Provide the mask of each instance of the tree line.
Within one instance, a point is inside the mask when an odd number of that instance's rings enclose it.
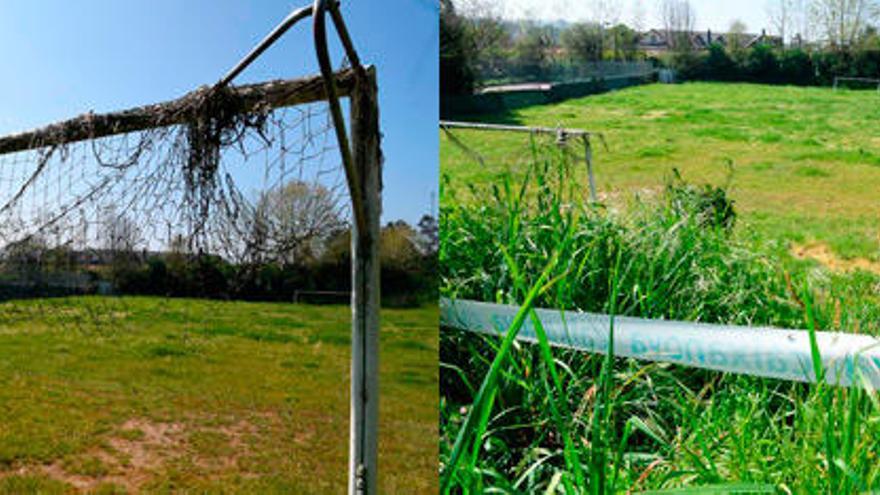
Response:
[[[505,21],[487,9],[461,16],[451,0],[441,0],[440,27],[441,94],[470,94],[477,86],[511,80],[523,81],[555,79],[576,71],[578,64],[611,60],[622,61],[644,60],[646,56],[638,51],[638,32],[624,23],[596,22],[575,23],[565,27],[529,21],[515,23]]]
[[[114,210],[107,211],[95,238],[56,240],[47,232],[8,244],[0,253],[0,298],[102,292],[169,296],[256,300],[292,300],[295,294],[312,291],[349,292],[351,276],[351,244],[350,227],[338,197],[333,190],[322,185],[295,180],[261,193],[252,209],[242,223],[250,229],[244,243],[231,249],[213,251],[194,246],[187,236],[175,234],[159,248],[138,219]],[[394,305],[415,305],[436,300],[438,227],[435,217],[425,214],[415,227],[401,220],[390,222],[381,229],[381,281],[384,303]],[[315,297],[302,300],[313,301],[344,302],[346,296],[339,294],[334,297]]]
[[[620,2],[592,0],[592,20],[568,24],[527,21],[515,22],[503,20],[487,2],[441,0],[440,19],[441,58],[441,93],[446,94],[471,94],[476,87],[514,80],[521,81],[534,80],[555,81],[572,66],[602,61],[651,60],[656,66],[675,69],[681,78],[801,84],[830,84],[835,76],[878,77],[880,0],[770,0],[767,4],[767,24],[783,42],[777,44],[763,42],[747,43],[747,26],[741,21],[733,18],[722,42],[707,42],[708,46],[697,48],[692,41],[695,31],[696,13],[689,0],[659,0],[656,5],[660,25],[656,27],[668,41],[668,52],[649,55],[640,48],[640,38],[644,28],[644,4],[636,0],[630,24],[620,21]]]

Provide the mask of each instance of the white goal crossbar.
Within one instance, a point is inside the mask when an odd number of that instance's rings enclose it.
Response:
[[[834,78],[833,89],[837,90],[840,82],[846,81],[850,81],[868,83],[876,84],[876,88],[878,93],[880,93],[880,78],[854,77],[837,76]]]
[[[816,382],[809,332],[800,330],[740,326],[651,319],[548,309],[533,309],[551,346],[603,354],[608,351],[610,328],[614,331],[614,355],[731,373],[801,382]],[[815,333],[822,366],[823,381],[831,385],[880,389],[880,339],[873,336],[821,331]],[[483,334],[501,336],[507,332],[521,307],[472,301],[441,298],[440,322],[442,326]],[[516,337],[520,341],[537,342],[536,327],[526,318]]]

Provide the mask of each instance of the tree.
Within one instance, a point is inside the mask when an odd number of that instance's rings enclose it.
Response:
[[[789,84],[805,85],[814,83],[814,70],[810,56],[800,48],[795,47],[782,53],[780,59],[780,78],[782,82]]]
[[[591,5],[592,19],[598,24],[603,27],[609,25],[613,25],[619,23],[622,3],[620,0],[592,0]]]
[[[390,223],[383,228],[381,234],[381,246],[382,284],[385,300],[397,304],[415,304],[418,300],[426,298],[436,302],[436,257],[433,253],[425,255],[420,251],[418,239],[419,234],[403,220]]]
[[[556,45],[551,28],[530,23],[525,26],[525,30],[515,41],[514,49],[517,62],[524,76],[534,79],[540,79],[544,77],[544,73],[551,58],[551,49]]]
[[[561,41],[569,57],[575,61],[597,61],[602,59],[603,49],[603,39],[601,29],[597,24],[580,23],[576,23],[567,28],[561,35]]]
[[[747,39],[747,27],[745,23],[738,19],[734,19],[729,26],[727,37],[727,47],[728,51],[736,60],[741,62],[745,58]]]
[[[28,284],[38,284],[42,282],[42,267],[44,259],[49,249],[46,239],[39,235],[35,235],[7,244],[2,251],[3,267],[5,271],[15,274],[21,282]]]
[[[417,268],[421,256],[418,243],[418,233],[408,224],[402,220],[388,223],[381,231],[381,252],[380,256],[382,265],[390,267],[395,266],[404,267],[408,269],[412,269]]]
[[[632,27],[638,32],[642,32],[645,28],[645,15],[646,17],[644,2],[643,0],[633,0],[633,3],[631,11],[632,15],[631,22]]]
[[[170,279],[169,286],[186,293],[186,289],[190,284],[188,278],[188,267],[191,257],[188,240],[182,235],[177,234],[172,236],[168,243],[168,251],[165,257],[166,274]]]
[[[787,41],[788,31],[792,22],[792,18],[794,14],[795,4],[795,0],[770,0],[767,6],[768,17],[771,24],[782,39],[784,45]]]
[[[474,80],[478,83],[486,78],[503,77],[507,70],[507,63],[513,43],[510,31],[498,13],[496,3],[484,0],[470,0],[459,3],[459,13],[463,28],[471,65],[473,69]]]
[[[849,50],[857,45],[866,28],[880,18],[880,2],[876,0],[813,0],[810,5],[810,20],[819,32],[819,36],[835,51]]]
[[[421,243],[423,252],[436,254],[439,247],[439,228],[437,220],[434,216],[425,213],[419,221],[417,225],[419,234],[421,238]]]
[[[611,44],[615,60],[634,60],[638,51],[638,32],[623,24],[619,24],[606,31],[611,38]]]
[[[472,52],[468,38],[468,34],[461,18],[457,14],[451,0],[440,0],[440,29],[439,33],[440,41],[440,94],[469,94],[473,91],[474,81],[474,75],[472,65]]]
[[[105,212],[104,227],[104,248],[113,253],[130,253],[136,250],[143,241],[142,233],[140,227],[133,221],[123,214],[117,214],[113,208]]]
[[[754,81],[764,83],[773,83],[778,82],[779,76],[779,63],[774,52],[769,45],[758,43],[753,46],[747,57],[745,66],[748,76]]]
[[[727,53],[723,45],[719,43],[713,43],[709,48],[709,52],[705,64],[706,69],[705,74],[709,79],[718,80],[733,80],[737,78],[737,68],[736,64]]]
[[[263,250],[264,256],[285,264],[302,263],[319,256],[331,234],[340,229],[344,224],[337,196],[331,190],[320,184],[294,180],[282,186],[263,192],[257,204],[254,215],[256,224],[261,224],[261,228],[253,230],[261,237],[254,245]]]
[[[692,47],[690,40],[691,33],[693,32],[696,18],[693,8],[688,0],[661,0],[659,5],[661,18],[667,39],[674,51],[681,53],[690,52]]]
[[[791,17],[793,26],[796,30],[795,36],[797,48],[802,48],[805,40],[811,39],[812,35],[812,27],[809,20],[810,0],[793,0],[791,7]]]
[[[132,274],[137,271],[138,261],[135,251],[143,242],[142,232],[139,226],[124,214],[117,213],[114,207],[104,211],[103,229],[104,247],[109,255],[111,278],[117,288],[128,285]]]

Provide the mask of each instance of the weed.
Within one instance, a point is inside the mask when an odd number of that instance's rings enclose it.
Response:
[[[802,265],[788,276],[780,265],[768,262],[768,253],[732,234],[736,211],[725,186],[690,185],[679,176],[670,180],[660,199],[637,201],[625,212],[582,201],[572,168],[560,153],[533,153],[525,169],[502,176],[495,185],[471,185],[469,191],[485,199],[479,203],[444,201],[441,211],[441,285],[444,296],[519,304],[517,317],[499,340],[444,328],[441,334],[441,474],[444,493],[525,492],[602,494],[653,489],[655,493],[857,493],[880,487],[880,466],[875,455],[880,447],[880,410],[875,396],[860,390],[807,385],[685,368],[549,348],[541,337],[540,321],[532,321],[539,339],[535,345],[518,344],[513,337],[535,306],[657,318],[817,329],[866,327],[856,313],[876,315],[876,304],[865,298],[864,287],[850,285],[850,280],[817,275]],[[460,193],[447,177],[441,192],[451,198]],[[840,316],[841,301],[855,313]],[[820,287],[815,296],[805,288],[812,286]],[[866,284],[877,279],[862,275]]]

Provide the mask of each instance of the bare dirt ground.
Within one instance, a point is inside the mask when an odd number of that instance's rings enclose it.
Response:
[[[69,485],[79,492],[91,492],[97,489],[117,488],[129,493],[137,493],[159,473],[178,463],[191,463],[206,473],[218,475],[234,469],[240,472],[238,461],[250,452],[248,438],[259,434],[257,427],[246,419],[207,426],[193,422],[159,422],[144,418],[132,418],[105,439],[100,446],[82,455],[61,459],[42,465],[22,465],[0,473],[0,477],[15,475],[23,476],[40,475]]]
[[[846,259],[838,257],[827,244],[816,242],[801,245],[795,244],[792,246],[791,253],[796,259],[813,259],[832,271],[839,272],[851,272],[857,270],[861,270],[880,275],[880,262],[873,261],[866,258],[854,258]]]

